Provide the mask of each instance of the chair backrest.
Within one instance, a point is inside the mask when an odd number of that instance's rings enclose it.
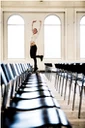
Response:
[[[6,77],[8,83],[11,79],[11,77],[10,77],[8,69],[7,70],[5,63],[4,65],[2,62],[1,67]]]
[[[7,79],[3,70],[0,64],[0,69],[1,81],[1,86],[4,84],[5,85],[9,84],[8,83]]]
[[[45,66],[52,67],[52,63],[45,63],[44,62]]]
[[[2,99],[1,106],[1,110],[4,110],[6,108],[8,99],[9,91],[9,83],[7,79],[6,74],[4,72],[2,67],[1,66],[0,64],[1,72],[1,91],[2,95],[1,93]]]
[[[14,71],[15,69],[16,76],[19,76],[19,73],[17,69],[15,62],[13,65]]]
[[[21,63],[19,64],[20,72],[23,73],[23,70],[21,65],[23,65]]]
[[[85,75],[85,63],[82,63],[81,66],[82,73]]]
[[[12,70],[10,64],[6,64],[6,67],[10,76],[11,79],[14,79],[14,75]]]
[[[10,64],[10,66],[12,70],[14,77],[18,75],[17,74],[16,72],[13,64]]]

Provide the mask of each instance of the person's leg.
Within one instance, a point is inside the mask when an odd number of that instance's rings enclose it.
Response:
[[[43,61],[43,55],[36,55],[37,58],[40,58],[41,61]]]
[[[37,58],[36,57],[32,58],[34,59],[34,71],[36,71],[38,69],[37,64]]]

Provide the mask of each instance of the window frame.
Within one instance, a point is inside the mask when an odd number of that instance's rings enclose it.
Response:
[[[31,14],[33,13],[21,12],[13,12],[7,11],[9,12],[4,12],[3,17],[4,15],[3,19],[4,17],[4,23],[3,25],[5,26],[3,27],[4,29],[3,35],[4,34],[3,38],[4,36],[3,40],[4,44],[3,42],[3,61],[14,62],[27,62],[29,59],[32,64],[32,61],[29,54],[30,48],[30,47],[29,43],[31,35],[31,31],[29,33],[29,29],[31,30],[31,25],[30,27],[32,20],[33,22],[34,17],[35,16]],[[7,36],[7,19],[12,15],[16,15],[14,14],[20,15],[22,18],[23,16],[23,18],[25,22],[25,38],[24,43],[25,41],[24,45],[26,46],[24,48],[25,54],[24,53],[25,57],[24,59],[8,59],[7,56],[8,49],[7,48],[8,44],[7,39],[8,41]],[[61,48],[62,46],[61,50],[62,48],[61,52],[62,56],[61,59],[57,59],[57,60],[61,61],[66,58],[65,54],[66,54],[65,50],[66,46],[66,39],[65,34],[67,30],[64,29],[64,25],[66,24],[65,18],[66,12],[66,10],[62,9],[62,11],[58,10],[55,13],[53,10],[53,14],[55,14],[55,15],[58,14],[57,17],[58,15],[63,23],[62,24],[63,27],[62,28],[63,33],[62,31],[63,34],[61,35],[62,37],[62,41]],[[43,44],[44,40],[43,42],[44,37],[43,34],[44,36],[43,31],[44,33],[43,28],[43,22],[45,18],[46,17],[51,14],[52,14],[50,11],[46,12],[44,12],[44,10],[41,12],[43,16],[41,19],[42,21],[42,30],[39,36],[38,43],[37,41],[39,47],[40,43],[39,42],[41,42],[41,47],[42,49],[41,50],[37,49],[39,50],[39,54],[43,54],[44,56],[44,42]],[[53,63],[56,62],[56,59],[52,59],[51,59]],[[37,12],[37,16],[36,14],[37,20],[38,18],[39,12]],[[46,61],[48,61],[48,59],[43,59]],[[32,15],[32,17],[29,16]],[[42,40],[40,39],[41,37],[42,39]],[[64,46],[65,48],[62,47]],[[28,35],[29,34],[29,37]]]
[[[25,59],[25,53],[26,55],[25,51],[26,47],[25,49],[25,21],[23,15],[18,13],[5,13],[4,18],[4,40],[3,38],[4,42],[4,46],[3,44],[4,51],[3,58],[5,62],[5,60],[10,61],[15,61],[13,62],[18,61],[24,61]],[[24,57],[22,58],[8,58],[8,21],[11,16],[14,16],[12,15],[17,15],[21,17],[23,19],[24,23],[24,50],[23,48],[24,52]]]
[[[85,57],[81,57],[81,48],[80,46],[79,55],[80,60],[81,59],[85,59]],[[82,26],[81,22],[79,25],[79,33],[80,35],[79,34],[80,39],[81,37],[80,34],[81,35],[80,31],[81,33],[80,28]],[[85,18],[85,15],[84,15],[80,18],[80,23],[82,19],[84,16]],[[78,44],[81,45],[81,42]],[[84,25],[85,27],[85,24]]]
[[[23,17],[17,14],[16,15],[14,14],[10,16],[7,20],[7,39],[8,39],[8,27],[11,26],[22,26],[22,24],[25,30],[24,23],[25,25],[24,20],[25,19],[21,18]],[[18,16],[22,19],[20,20],[23,20],[23,24],[19,23],[21,24],[17,24],[16,22],[16,24],[12,23],[14,24],[10,24],[8,23],[10,19],[11,18],[13,17],[11,16]],[[14,58],[9,57],[8,51],[7,54],[7,58],[10,59],[24,59],[25,57],[25,53],[24,48],[23,46],[23,57],[17,57],[19,58],[13,57]],[[23,38],[25,38],[25,34],[24,32]],[[9,43],[7,46],[7,50],[8,48]],[[23,45],[24,47],[24,42],[23,41]],[[6,41],[8,42],[8,40]]]
[[[75,46],[76,50],[75,48],[76,54],[76,60],[79,61],[85,61],[85,58],[81,58],[80,55],[80,22],[83,16],[85,16],[85,11],[79,10],[75,10],[76,19],[74,20],[76,21],[75,25],[76,33],[76,38],[75,43],[76,45]]]
[[[63,48],[63,45],[65,47],[65,44],[64,43],[65,43],[65,38],[64,38],[64,35],[65,35],[65,30],[63,29],[63,31],[62,31],[62,28],[64,28],[64,26],[63,25],[65,24],[65,21],[64,20],[62,25],[62,16],[57,13],[50,13],[50,14],[46,15],[46,17],[44,18],[44,22],[47,17],[51,16],[51,15],[53,15],[59,18],[61,24],[61,28],[60,28],[61,30],[60,31],[61,31],[61,34],[60,35],[61,35],[61,39],[60,40],[61,40],[61,44],[60,44],[61,49],[60,50],[61,53],[60,54],[61,54],[61,57],[60,58],[47,58],[47,57],[45,59],[53,59],[53,60],[56,60],[57,59],[57,60],[62,60],[65,59],[65,48]],[[43,25],[43,33],[44,33],[44,25]],[[45,49],[45,44],[44,44],[44,49]],[[43,38],[44,38],[44,34],[43,34]],[[44,51],[45,54],[45,51]],[[65,15],[64,15],[65,16]],[[63,27],[62,26],[63,26]],[[45,43],[45,42],[44,42]]]

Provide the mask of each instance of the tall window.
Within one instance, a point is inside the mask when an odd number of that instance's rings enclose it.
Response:
[[[12,15],[8,20],[8,58],[24,58],[24,21],[22,17],[18,15]]]
[[[60,17],[58,17],[55,15],[51,15],[47,17],[46,16],[44,23],[44,44],[45,48],[44,46],[45,51],[44,56],[46,58],[61,58],[61,22],[59,18]]]
[[[84,15],[80,21],[80,58],[85,58],[85,17]]]

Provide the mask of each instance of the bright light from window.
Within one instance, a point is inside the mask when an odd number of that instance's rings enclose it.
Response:
[[[85,16],[83,16],[80,22],[81,25],[85,25]]]
[[[80,58],[85,58],[85,16],[81,19],[80,24]]]
[[[48,16],[45,20],[44,25],[44,38],[45,50],[44,57],[47,58],[61,58],[61,25],[59,24],[61,24],[60,20],[57,16],[53,15],[50,15],[52,16]]]
[[[8,24],[13,24],[11,25],[16,24],[17,25],[18,23],[18,25],[22,24],[23,26],[24,22],[24,21],[21,16],[17,15],[14,15],[10,17],[8,21]]]
[[[48,16],[45,20],[44,24],[47,25],[45,24],[49,25],[47,24],[53,25],[51,24],[56,25],[60,25],[61,24],[60,20],[57,16],[53,15],[49,15],[51,16]]]
[[[8,21],[8,58],[24,58],[24,22],[22,18],[23,17],[17,16],[19,15],[15,15],[11,17],[10,17]]]

